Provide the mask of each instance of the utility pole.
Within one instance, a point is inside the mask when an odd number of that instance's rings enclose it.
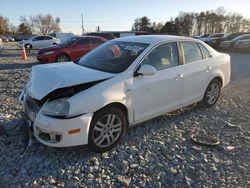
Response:
[[[83,14],[81,14],[81,18],[82,26],[82,34],[84,34],[84,30],[83,21]]]
[[[100,27],[98,25],[96,30],[99,34],[100,32]]]

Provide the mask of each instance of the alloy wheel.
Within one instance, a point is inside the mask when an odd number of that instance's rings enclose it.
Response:
[[[111,145],[117,141],[120,136],[122,132],[122,122],[119,116],[115,114],[107,114],[100,118],[96,123],[93,129],[92,136],[93,141],[98,147],[103,148],[109,147]]]
[[[213,82],[209,87],[206,94],[206,98],[207,102],[209,105],[213,105],[217,100],[220,94],[220,84],[219,86],[218,82]]]
[[[69,60],[69,58],[65,55],[60,55],[59,57],[58,55],[57,62],[65,62]]]

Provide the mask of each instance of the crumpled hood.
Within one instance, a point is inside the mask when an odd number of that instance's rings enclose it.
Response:
[[[57,89],[68,87],[91,82],[110,78],[114,76],[115,74],[100,71],[84,67],[76,64],[72,62],[66,62],[64,63],[59,63],[40,65],[33,66],[29,80],[26,86],[27,91],[30,96],[38,100],[40,100],[51,92]]]

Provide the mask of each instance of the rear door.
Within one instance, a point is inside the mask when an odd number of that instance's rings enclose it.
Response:
[[[53,39],[52,41],[53,38],[48,36],[44,36],[43,41],[43,47],[47,47],[53,45]]]
[[[80,38],[79,40],[74,43],[71,47],[71,60],[75,61],[79,59],[84,55],[88,53],[91,49],[90,40],[89,38]]]
[[[201,44],[196,42],[190,41],[182,41],[181,43],[184,59],[184,69],[183,76],[184,84],[182,97],[181,102],[182,105],[185,105],[190,104],[195,101],[202,99],[202,98],[210,80],[211,80],[211,69],[212,58],[208,50]]]
[[[32,39],[32,48],[34,49],[38,49],[42,47],[43,45],[43,36],[38,36],[40,37],[36,37]]]

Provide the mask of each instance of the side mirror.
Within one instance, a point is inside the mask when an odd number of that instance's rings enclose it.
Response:
[[[151,76],[155,74],[156,72],[156,70],[153,66],[145,64],[146,65],[142,65],[139,70],[138,70],[136,74],[137,76],[140,75],[147,76]]]

